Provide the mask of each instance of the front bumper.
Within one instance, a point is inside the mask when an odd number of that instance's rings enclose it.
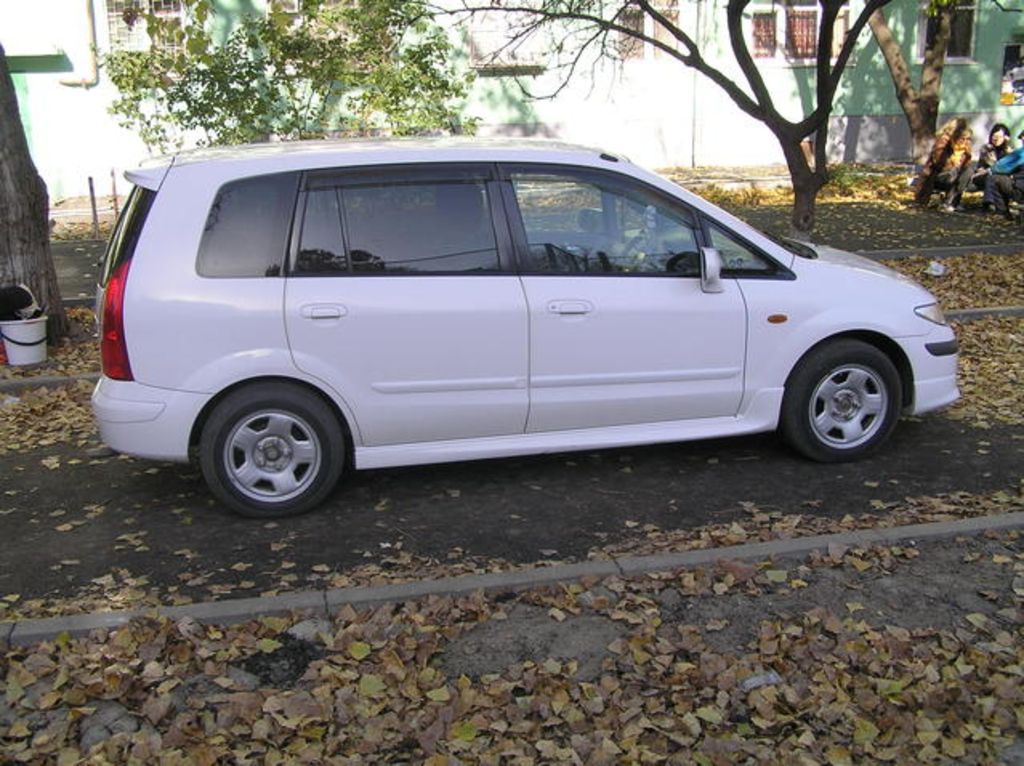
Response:
[[[910,361],[914,377],[913,402],[907,414],[918,415],[945,407],[956,401],[960,396],[956,378],[957,374],[958,350],[957,340],[951,328],[947,327],[926,337],[917,339],[910,339],[904,343],[904,348]]]

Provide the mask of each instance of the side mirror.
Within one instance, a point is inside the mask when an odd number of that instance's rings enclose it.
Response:
[[[720,293],[724,291],[721,277],[722,263],[722,257],[717,249],[704,246],[701,250],[701,290],[706,293]]]

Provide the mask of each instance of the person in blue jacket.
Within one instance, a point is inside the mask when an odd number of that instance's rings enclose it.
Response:
[[[992,197],[995,211],[1007,218],[1012,218],[1009,208],[1010,202],[1015,200],[1019,201],[1024,200],[1024,145],[1014,150],[1009,152],[996,162],[992,169],[991,182],[994,193]],[[1024,130],[1018,136],[1019,140],[1024,138]]]

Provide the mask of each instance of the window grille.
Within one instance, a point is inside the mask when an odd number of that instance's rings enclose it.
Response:
[[[773,12],[754,13],[752,20],[753,24],[753,56],[758,57],[775,57],[777,45],[776,34],[777,14]]]
[[[491,76],[534,75],[542,73],[545,69],[543,43],[537,34],[521,35],[528,20],[513,13],[502,11],[486,11],[473,14],[470,21],[469,40],[470,62],[480,76]]]
[[[133,50],[138,51],[149,50],[150,38],[147,32],[145,17],[149,13],[180,26],[182,22],[182,0],[107,0],[107,17],[111,50]],[[169,52],[178,52],[178,43],[174,39],[162,39],[157,43],[160,48]]]
[[[753,56],[757,58],[772,58],[782,55],[788,60],[811,60],[816,58],[821,9],[811,0],[789,0],[781,14],[775,11],[774,4],[771,10],[755,10],[751,15],[751,46]],[[841,50],[849,29],[849,8],[844,8],[837,14],[833,27],[831,56],[836,58]]]
[[[619,56],[623,59],[636,59],[643,58],[644,42],[636,37],[624,32],[619,32],[617,43]],[[619,25],[639,35],[643,34],[644,30],[645,14],[641,10],[634,8],[627,8],[621,12],[616,20]]]
[[[808,10],[792,8],[786,8],[786,55],[790,58],[801,59],[814,58],[817,53],[817,36],[818,14],[817,10]]]

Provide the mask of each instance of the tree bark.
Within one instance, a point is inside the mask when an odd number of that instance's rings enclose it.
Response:
[[[0,285],[24,284],[30,289],[49,316],[48,329],[51,343],[67,334],[68,323],[59,291],[50,249],[47,189],[32,160],[20,118],[18,105],[4,49],[0,44]]]
[[[802,138],[785,133],[781,134],[776,133],[776,137],[783,151],[791,179],[794,196],[794,202],[791,218],[791,234],[796,239],[809,241],[816,222],[816,195],[827,182],[827,175],[824,162],[811,164],[802,146]],[[823,156],[824,152],[816,144],[814,154]]]
[[[937,10],[938,28],[931,45],[926,48],[922,66],[920,87],[916,86],[898,40],[889,26],[882,9],[875,11],[869,18],[868,23],[889,70],[898,100],[906,118],[911,136],[914,162],[922,166],[927,160],[934,138],[941,94],[941,85],[947,49],[951,33],[951,24],[954,7],[947,3]]]

